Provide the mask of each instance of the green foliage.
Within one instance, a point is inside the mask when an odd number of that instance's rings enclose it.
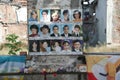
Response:
[[[4,49],[3,48],[3,44],[0,44],[0,50]]]
[[[20,41],[18,41],[19,36],[18,36],[14,34],[9,34],[8,36],[7,34],[6,40],[9,42],[4,45],[6,46],[10,49],[8,53],[10,55],[17,55],[15,54],[23,48],[20,47],[22,42]]]

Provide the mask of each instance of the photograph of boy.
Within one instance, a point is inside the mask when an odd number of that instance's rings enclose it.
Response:
[[[65,53],[70,54],[71,51],[72,53],[71,48],[71,44],[70,40],[64,40],[62,43],[62,53]]]
[[[30,12],[30,19],[29,17],[28,21],[38,21],[38,15],[36,10],[32,10],[34,11]]]
[[[40,9],[40,22],[50,22],[50,10],[44,9]]]
[[[55,9],[56,10],[51,10],[51,22],[61,22],[61,10]]]
[[[37,24],[32,24],[31,26],[30,24],[29,33],[29,37],[39,37],[41,35],[38,34],[39,30],[39,28]]]
[[[82,15],[80,10],[73,10],[73,22],[82,22],[82,18],[81,17]]]
[[[75,24],[73,27],[72,34],[73,37],[80,37],[81,36],[82,38],[83,34],[82,28],[79,24]]]
[[[61,40],[51,40],[51,51],[60,52],[61,52],[62,48],[61,47]]]
[[[73,52],[82,52],[82,45],[80,40],[73,40],[73,44],[72,49]]]
[[[50,41],[48,40],[41,40],[40,43],[40,52],[48,52],[48,54],[51,50],[50,45]]]
[[[71,31],[71,26],[66,24],[64,25],[63,26],[62,32],[64,32],[60,35],[63,37],[71,37],[72,36]]]
[[[51,35],[49,36],[54,37],[60,37],[60,35],[59,30],[60,32],[59,28],[59,24],[54,24],[52,25],[51,26]]]
[[[62,10],[61,16],[62,22],[67,22],[71,21],[70,10],[66,9],[64,10]]]
[[[39,52],[40,51],[40,47],[39,42],[38,40],[29,40],[29,52]]]
[[[49,25],[44,24],[40,29],[41,33],[40,31],[40,37],[41,37],[45,38],[50,37],[50,30]]]

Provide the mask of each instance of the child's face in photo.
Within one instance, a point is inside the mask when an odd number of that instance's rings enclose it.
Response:
[[[74,44],[74,48],[79,50],[81,46],[79,42],[75,42]]]
[[[69,16],[68,13],[65,13],[64,16],[64,20],[67,21],[68,21]]]
[[[43,43],[43,48],[44,48],[48,47],[48,43],[46,42]]]
[[[69,50],[70,46],[69,43],[65,43],[63,46],[64,50]]]
[[[54,27],[53,32],[57,34],[58,32],[58,27]]]
[[[34,11],[32,17],[32,18],[36,19],[37,17],[37,15]]]
[[[32,28],[34,29],[31,30],[32,34],[37,34],[37,29]]]
[[[75,28],[75,32],[80,32],[80,29],[79,28]]]
[[[45,12],[42,13],[42,14],[45,19],[47,17],[47,13]]]
[[[43,34],[47,34],[48,33],[48,29],[47,28],[43,28],[42,31]]]
[[[79,19],[80,16],[79,13],[76,12],[75,15],[75,19]]]
[[[64,28],[64,32],[66,35],[69,31],[69,28],[67,27]]]
[[[55,46],[59,46],[59,43],[57,42],[55,42]]]
[[[36,48],[37,46],[37,44],[35,42],[32,44],[33,48]]]
[[[54,14],[52,17],[53,21],[57,21],[59,17],[59,15],[58,14]]]

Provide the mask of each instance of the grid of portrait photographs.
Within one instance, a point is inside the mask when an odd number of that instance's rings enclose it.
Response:
[[[46,22],[44,23],[49,22],[53,22],[57,23],[60,22],[58,23],[64,22],[62,23],[69,22],[75,22],[82,23],[82,9],[40,9],[38,10],[31,10],[29,13],[28,18],[28,22],[35,22],[33,21],[37,22],[35,21],[40,22]]]
[[[82,16],[82,11],[79,9],[71,9],[73,10],[67,9],[38,9],[40,10],[32,11],[32,13],[36,14],[33,16],[30,12],[31,16],[28,20],[28,28],[29,46],[29,51],[30,55],[63,55],[63,54],[66,55],[68,54],[73,55],[77,54],[75,55],[81,54],[82,56],[83,46],[83,36],[82,23],[82,19],[81,14]]]

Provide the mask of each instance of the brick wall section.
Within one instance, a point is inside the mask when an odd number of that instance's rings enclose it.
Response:
[[[2,32],[2,40],[3,38],[2,42],[4,43],[5,42],[5,38],[7,34],[11,34],[14,33],[19,36],[19,39],[25,41],[23,42],[27,42],[27,24],[8,24],[7,27],[3,27],[3,25],[1,26]]]
[[[120,0],[112,0],[114,1],[113,5],[114,5],[113,18],[113,40],[112,38],[113,42],[114,43],[120,43],[120,6],[119,8],[120,4]]]
[[[13,2],[20,3],[24,6],[28,5],[27,4],[27,0],[13,0]]]
[[[8,29],[8,33],[15,33],[19,36],[20,36],[21,39],[27,38],[27,24],[13,24],[9,25]]]
[[[1,21],[3,21],[5,23],[16,23],[17,21],[17,17],[15,16],[17,16],[15,11],[12,6],[5,4],[4,5],[0,5],[0,15]],[[11,14],[11,12],[12,12],[12,13]]]

